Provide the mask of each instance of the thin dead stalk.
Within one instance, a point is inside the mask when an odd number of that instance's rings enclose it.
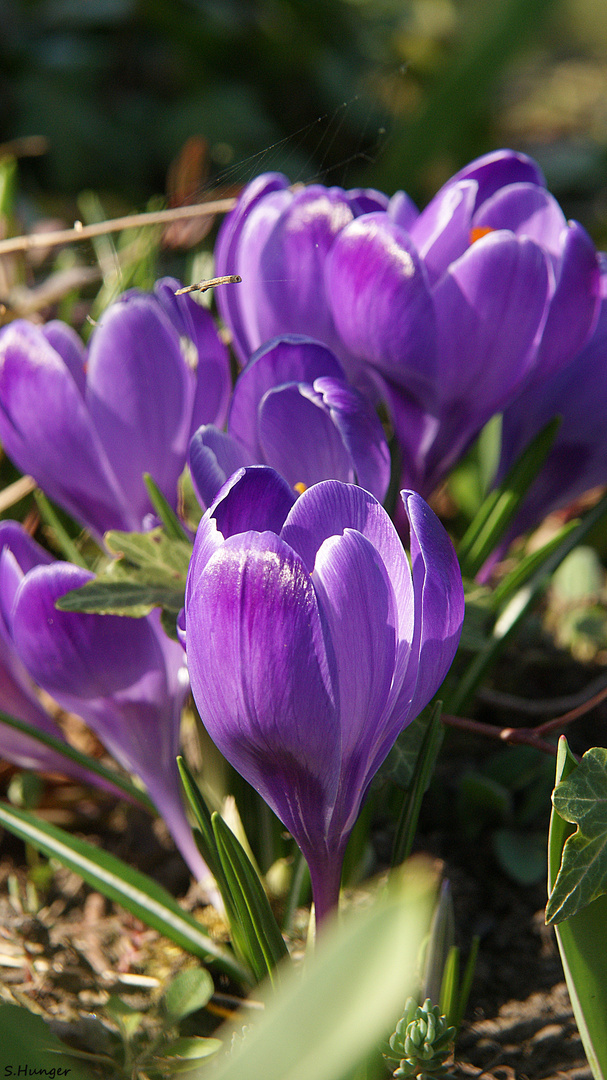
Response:
[[[135,227],[161,225],[184,219],[227,213],[233,208],[236,202],[235,198],[226,198],[194,205],[130,215],[88,225],[76,222],[74,228],[44,233],[36,233],[0,240],[0,255],[18,251],[26,251],[39,248],[46,248],[85,240]]]

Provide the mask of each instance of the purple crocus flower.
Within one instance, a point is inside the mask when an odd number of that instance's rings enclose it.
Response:
[[[298,492],[326,478],[361,484],[381,501],[385,497],[390,477],[390,456],[382,426],[370,402],[349,384],[337,359],[326,346],[300,335],[288,335],[271,341],[257,351],[237,380],[229,410],[227,435],[212,426],[203,427],[194,435],[190,448],[189,461],[193,482],[203,506],[209,506],[228,477],[239,467],[254,464],[266,464],[275,468]]]
[[[5,552],[10,551],[24,573],[36,566],[49,564],[52,560],[49,554],[31,539],[20,524],[7,520],[0,522],[0,581],[10,575],[3,593],[0,586],[0,710],[61,741],[65,741],[62,731],[42,705],[34,683],[18,655],[12,641],[4,605],[5,596],[10,596],[10,581],[14,578]],[[24,769],[59,773],[82,783],[92,784],[124,798],[124,793],[109,782],[27,735],[0,722],[0,756]]]
[[[297,500],[288,484],[272,470],[258,465],[235,474],[200,521],[185,593],[184,634],[193,692],[203,723],[226,758],[263,796],[295,838],[310,866],[317,918],[322,920],[337,901],[344,848],[371,780],[403,728],[421,711],[440,685],[452,661],[460,635],[463,616],[463,589],[456,557],[444,529],[422,498],[412,491],[402,493],[411,528],[412,570],[389,516],[373,496],[360,487],[329,480],[307,489]]]
[[[175,297],[178,282],[168,279],[158,282],[152,295],[131,291],[107,309],[92,335],[87,353],[75,332],[58,321],[39,327],[20,319],[0,331],[0,442],[19,469],[32,475],[48,495],[99,537],[109,528],[140,530],[152,509],[141,474],[149,472],[173,507],[177,502],[177,482],[185,464],[189,439],[202,423],[224,424],[230,390],[228,354],[218,337],[210,314],[188,296]]]
[[[260,345],[260,335],[289,331],[312,334],[332,347],[352,380],[368,393],[370,385],[387,402],[401,450],[404,482],[428,494],[464,452],[488,419],[508,405],[522,389],[555,373],[569,362],[591,334],[598,306],[598,269],[595,248],[581,225],[567,221],[532,160],[511,151],[499,151],[476,160],[450,179],[421,214],[401,192],[385,206],[359,212],[356,198],[338,200],[340,215],[315,214],[322,202],[288,190],[285,178],[261,177],[245,190],[237,207],[224,224],[217,245],[217,273],[242,272],[243,284],[222,298],[222,313],[232,329],[239,355]],[[304,284],[298,289],[298,251],[304,268]],[[244,259],[255,269],[248,276]]]
[[[5,545],[0,558],[0,605],[4,628],[16,656],[33,681],[53,697],[61,707],[80,716],[98,736],[119,764],[142,780],[192,872],[200,879],[210,876],[196,846],[183,806],[177,764],[181,710],[189,685],[181,645],[168,639],[161,628],[158,611],[142,619],[105,615],[64,612],[55,607],[56,600],[69,591],[85,584],[94,575],[76,566],[61,562],[30,564],[22,544]],[[26,717],[36,723],[36,716]]]
[[[536,525],[549,513],[567,505],[594,486],[607,484],[607,257],[603,256],[603,269],[601,279],[602,301],[597,325],[591,338],[568,366],[553,377],[521,394],[503,414],[501,459],[497,478],[499,482],[532,439],[557,415],[561,421],[554,444],[542,469],[521,506],[504,541],[485,568],[484,576],[512,539]]]

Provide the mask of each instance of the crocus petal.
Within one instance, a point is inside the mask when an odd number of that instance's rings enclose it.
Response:
[[[388,215],[396,224],[407,231],[410,231],[414,223],[419,216],[419,210],[408,195],[403,191],[398,191],[391,198],[387,209]]]
[[[94,432],[84,402],[70,373],[61,358],[38,329],[25,321],[18,320],[6,327],[0,337],[0,438],[7,453],[23,472],[31,474],[50,497],[56,501],[77,519],[100,534],[110,528],[136,528],[137,520],[125,503],[102,447]]]
[[[67,324],[59,320],[52,320],[40,327],[41,332],[55,351],[61,356],[75,383],[83,396],[86,382],[86,348],[77,333]]]
[[[193,691],[203,723],[222,752],[264,797],[299,841],[305,843],[307,829],[310,844],[323,832],[338,778],[339,760],[337,706],[329,659],[312,582],[300,559],[276,535],[248,533],[229,539],[209,560],[202,573],[197,574],[186,605],[187,640],[197,645],[189,650],[188,661]]]
[[[226,483],[199,523],[186,584],[186,608],[188,604],[191,584],[203,570],[214,551],[218,549],[226,538],[254,529],[260,532],[268,530],[279,533],[296,497],[286,481],[273,470],[262,465],[238,470]]]
[[[289,181],[283,174],[269,173],[261,175],[251,182],[240,197],[234,210],[226,216],[220,228],[214,254],[216,274],[221,276],[241,273],[244,279],[237,292],[230,288],[217,291],[217,303],[221,316],[232,332],[234,347],[242,365],[246,363],[261,342],[255,314],[255,288],[257,265],[265,238],[271,229],[283,206],[290,202]],[[246,241],[246,253],[242,249],[243,229],[249,218],[254,219],[254,230],[249,229]],[[268,197],[275,193],[280,193],[274,208],[275,200]]]
[[[474,180],[478,185],[476,201],[476,209],[499,189],[508,185],[521,182],[534,184],[542,188],[545,188],[545,178],[536,163],[526,155],[505,149],[488,153],[470,162],[451,178],[445,186],[450,186],[469,179]]]
[[[275,338],[267,342],[256,352],[240,375],[235,386],[229,413],[228,426],[229,433],[243,445],[255,461],[260,462],[264,460],[258,433],[258,410],[263,397],[270,390],[284,383],[313,383],[315,379],[322,376],[343,377],[343,369],[330,349],[319,342],[301,335],[293,334]]]
[[[175,328],[185,350],[187,360],[195,372],[196,388],[192,414],[191,433],[203,424],[213,424],[221,427],[225,422],[231,389],[231,381],[228,350],[219,337],[210,311],[199,304],[189,294],[175,295],[181,284],[174,278],[163,278],[154,285],[154,294]]]
[[[325,405],[330,411],[332,421],[338,429],[354,465],[355,481],[374,495],[380,502],[384,499],[389,485],[391,465],[390,455],[383,428],[371,403],[353,388],[341,380],[323,377],[314,381],[314,390],[322,394]],[[325,477],[338,479],[337,474]]]
[[[54,563],[34,568],[24,577],[15,600],[12,617],[12,636],[19,654],[34,679],[51,694],[61,693],[83,698],[105,697],[133,684],[141,673],[158,664],[158,647],[145,620],[94,614],[80,614],[57,610],[54,601],[72,589],[79,588],[94,576],[89,572],[67,563]]]
[[[411,527],[410,539],[413,582],[415,595],[416,627],[411,652],[411,666],[415,676],[415,687],[409,707],[409,717],[414,719],[425,706],[441,684],[453,660],[460,638],[464,614],[464,596],[460,569],[454,549],[443,527],[434,513],[417,493],[404,491],[401,495]]]
[[[472,223],[475,229],[509,230],[520,236],[528,237],[556,257],[560,256],[563,229],[566,225],[565,217],[558,203],[550,193],[530,183],[515,183],[498,191],[481,206]]]
[[[396,659],[398,628],[398,615],[396,601],[385,567],[375,548],[366,537],[354,530],[346,529],[343,534],[326,539],[318,551],[312,578],[334,651],[339,691],[339,704],[341,723],[341,755],[344,760],[353,756],[364,759],[366,747],[373,741],[375,731],[382,718],[391,687]]]
[[[141,520],[151,507],[141,476],[148,471],[172,506],[176,506],[178,478],[183,468],[189,439],[194,389],[193,377],[183,359],[177,333],[152,296],[134,295],[106,309],[91,339],[88,365],[86,399],[90,414],[127,498]]]
[[[235,439],[210,424],[199,428],[194,434],[190,443],[188,459],[192,480],[196,494],[203,508],[210,506],[225,482],[238,469],[255,463],[254,459]]]
[[[387,513],[375,498],[364,489],[331,481],[326,481],[306,490],[292,507],[281,530],[281,537],[301,556],[310,574],[314,570],[317,553],[326,539],[343,534],[346,529],[353,529],[367,538],[378,552],[387,570],[396,598],[399,617],[398,634],[400,640],[410,642],[413,635],[413,594],[409,565],[399,537]]]
[[[570,222],[561,235],[562,249],[558,279],[543,332],[531,380],[535,386],[554,375],[562,367],[570,363],[592,334],[599,313],[601,279],[598,259],[594,244],[582,226],[575,222]]]
[[[483,416],[481,424],[504,403],[526,375],[546,316],[550,281],[546,256],[533,241],[517,239],[507,232],[494,232],[477,241],[449,270],[437,285],[434,294],[440,362],[439,389],[442,401],[469,401],[471,410]]]
[[[382,213],[359,217],[340,232],[326,260],[325,277],[328,297],[337,329],[350,352],[385,375],[405,381],[419,394],[428,390],[435,368],[434,313],[425,270],[413,243],[407,233]]]
[[[410,231],[411,237],[424,261],[431,282],[434,283],[445,271],[450,263],[461,256],[467,249],[470,243],[470,228],[477,195],[477,183],[472,180],[463,180],[456,184],[451,184],[444,187],[421,213],[411,227]]]
[[[258,270],[264,287],[259,299],[259,328],[262,341],[281,333],[304,333],[332,346],[336,337],[332,319],[325,297],[323,275],[325,258],[336,236],[353,218],[353,212],[342,189],[312,185],[295,194],[276,222],[262,250]]]
[[[332,419],[329,411],[324,405],[322,394],[316,393],[308,385],[288,384],[269,390],[260,403],[258,427],[262,461],[278,471],[295,489],[298,484],[306,487],[330,477],[350,483],[354,480],[353,462]]]

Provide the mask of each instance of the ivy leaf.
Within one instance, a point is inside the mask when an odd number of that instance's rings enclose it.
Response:
[[[607,893],[607,748],[593,748],[586,753],[575,770],[556,786],[553,795],[554,808],[562,819],[578,826],[565,843],[560,867],[546,911],[546,923],[558,923],[576,914],[600,896]]]
[[[62,610],[143,617],[155,607],[160,607],[174,618],[183,607],[186,579],[192,548],[188,540],[167,534],[163,528],[159,527],[145,533],[108,532],[105,537],[106,547],[114,557],[93,579],[80,588],[67,593],[57,601],[57,607]]]

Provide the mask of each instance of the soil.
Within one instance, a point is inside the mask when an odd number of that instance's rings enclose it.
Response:
[[[418,841],[419,849],[442,861],[453,892],[458,940],[465,953],[475,933],[482,941],[466,1018],[458,1039],[453,1075],[458,1078],[479,1077],[496,1080],[592,1080],[569,1001],[554,935],[544,924],[545,880],[529,885],[518,884],[499,866],[490,827],[471,839],[449,807],[456,797],[457,779],[486,760],[495,745],[460,732],[450,732],[443,750],[434,786],[424,803]],[[64,869],[57,870],[48,884],[33,890],[22,843],[5,833],[0,846],[0,1000],[27,1006],[50,1022],[61,1038],[79,1048],[97,1052],[104,1031],[96,1018],[113,993],[142,1011],[161,995],[164,984],[192,959],[129,914],[83,884],[77,876]],[[154,832],[144,813],[116,806],[104,797],[55,780],[48,780],[40,810],[45,817],[92,839],[154,876],[207,924],[210,914],[182,862],[157,824]],[[604,705],[569,735],[575,752],[603,743],[607,713]],[[584,670],[558,691],[577,694],[593,677]],[[546,830],[549,807],[533,826]],[[493,709],[491,722],[502,722]],[[537,696],[547,693],[540,682]],[[229,992],[225,981],[216,988]]]

